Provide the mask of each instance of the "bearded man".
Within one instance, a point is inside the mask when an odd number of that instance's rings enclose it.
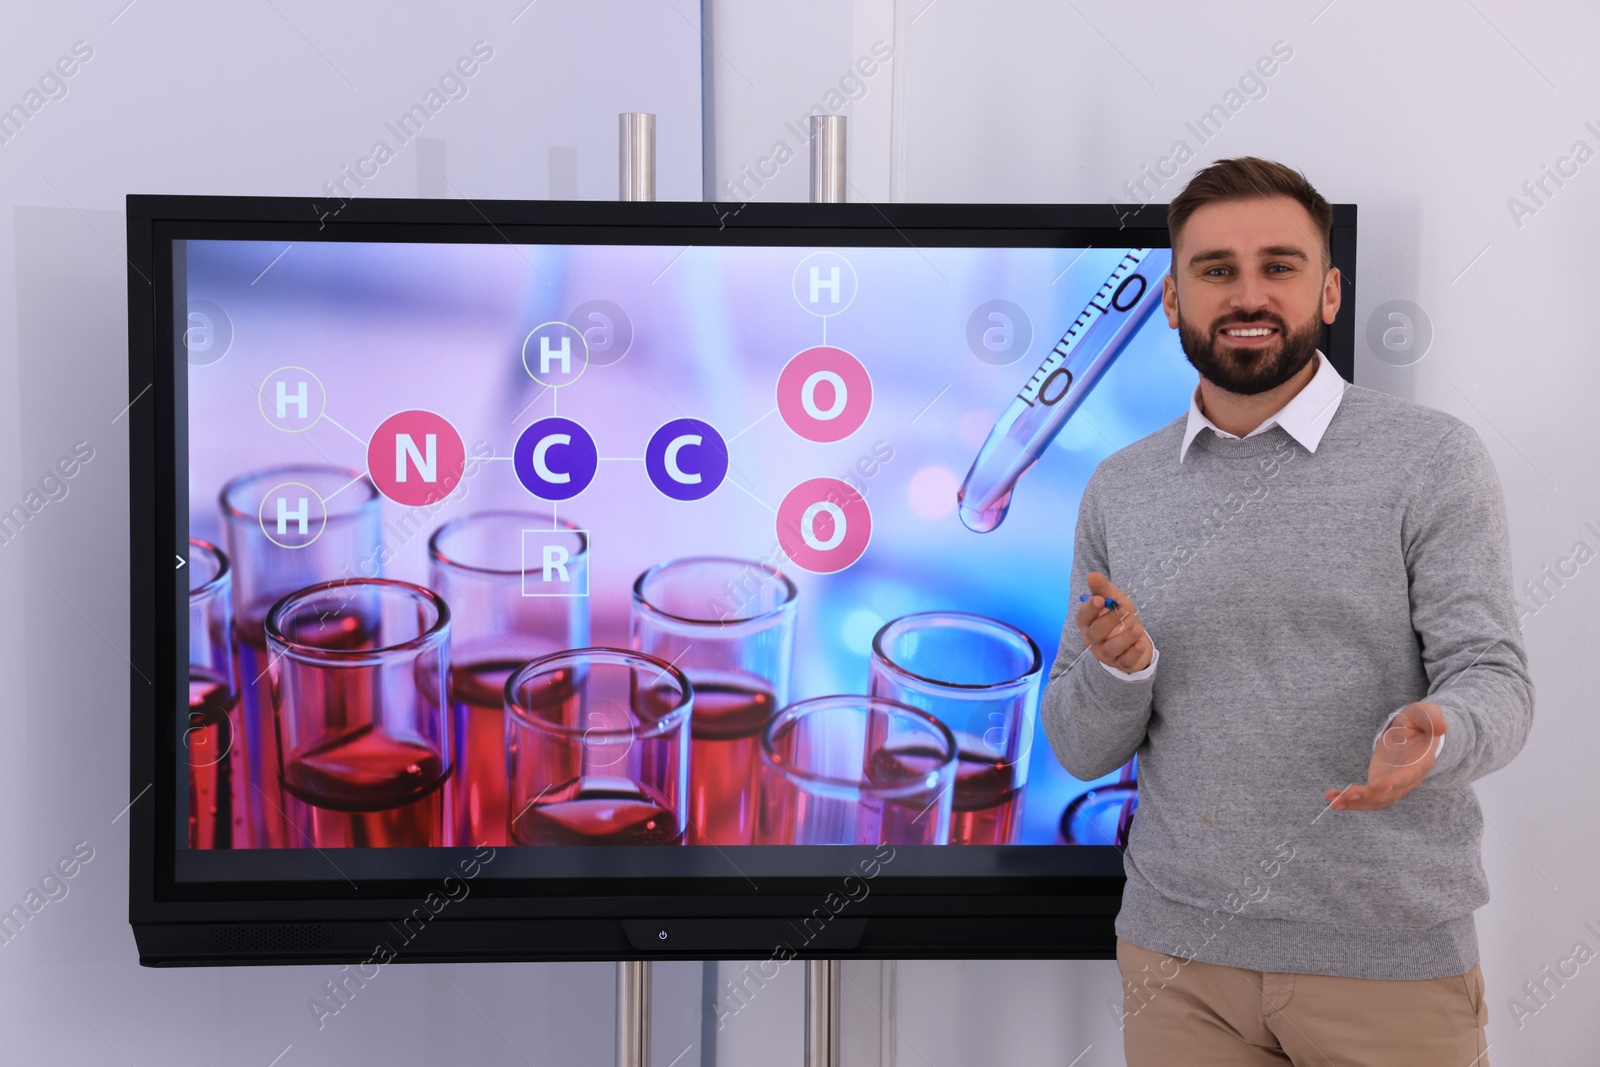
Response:
[[[1085,487],[1077,521],[1070,618],[1044,696],[1042,718],[1055,753],[1073,776],[1093,781],[1138,755],[1140,800],[1123,859],[1127,878],[1116,926],[1127,1062],[1134,1067],[1362,1064],[1366,1067],[1485,1067],[1487,1012],[1473,914],[1489,897],[1479,849],[1483,820],[1471,782],[1513,759],[1530,729],[1534,697],[1514,605],[1505,508],[1495,471],[1477,433],[1455,417],[1344,382],[1316,345],[1341,308],[1340,272],[1330,264],[1331,207],[1300,173],[1280,164],[1246,156],[1202,169],[1168,208],[1174,261],[1163,291],[1165,314],[1200,377],[1187,415],[1102,461]]]

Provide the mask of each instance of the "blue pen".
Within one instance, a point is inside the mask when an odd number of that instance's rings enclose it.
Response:
[[[1115,609],[1118,605],[1114,599],[1110,598],[1105,598],[1105,606],[1110,609]],[[1087,602],[1090,598],[1090,594],[1080,595],[1080,602]]]

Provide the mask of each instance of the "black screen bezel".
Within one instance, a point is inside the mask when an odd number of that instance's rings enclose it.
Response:
[[[129,396],[150,395],[130,408],[131,792],[141,797],[130,809],[130,916],[146,963],[296,962],[349,956],[363,928],[407,912],[473,849],[394,850],[380,863],[407,869],[403,876],[291,880],[193,881],[177,879],[176,765],[170,737],[178,704],[181,595],[161,588],[187,539],[184,436],[186,388],[175,352],[173,241],[192,239],[407,242],[970,247],[1168,247],[1165,206],[890,204],[748,204],[259,198],[128,196]],[[1041,872],[1037,845],[971,849],[902,850],[849,912],[875,929],[856,950],[831,946],[824,955],[1017,957],[1110,954],[1109,927],[1123,879],[1120,853],[1111,846],[1062,847]],[[759,888],[740,874],[700,877],[531,879],[481,878],[438,929],[464,928],[435,938],[424,959],[616,959],[641,953],[617,931],[620,920],[737,921],[807,914],[873,849],[817,849],[815,874],[762,878]],[[1331,254],[1344,276],[1346,308],[1354,308],[1355,206],[1335,205]],[[1348,312],[1324,331],[1322,349],[1346,381],[1353,379],[1354,323]],[[1015,921],[1086,919],[1079,947],[1028,937]],[[320,931],[321,935],[265,942],[227,932],[261,924]],[[529,923],[560,922],[564,935],[516,937]],[[766,955],[759,945],[741,951],[736,939],[716,952],[725,957]],[[646,955],[701,954],[692,947],[649,946]],[[202,926],[218,936],[195,939]]]

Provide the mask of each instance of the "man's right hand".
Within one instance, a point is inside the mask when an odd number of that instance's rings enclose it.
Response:
[[[1143,669],[1151,663],[1154,648],[1153,643],[1140,622],[1136,607],[1125,593],[1100,572],[1092,572],[1087,576],[1091,597],[1079,607],[1076,619],[1085,647],[1102,663],[1128,673],[1133,673]],[[1106,607],[1107,597],[1116,602],[1115,608]]]

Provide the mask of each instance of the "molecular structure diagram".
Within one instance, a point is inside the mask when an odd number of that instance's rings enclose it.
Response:
[[[828,443],[846,439],[863,425],[873,406],[873,386],[866,368],[852,353],[825,343],[827,320],[846,311],[856,298],[857,278],[852,264],[840,254],[823,250],[803,257],[793,273],[792,288],[799,306],[821,320],[824,343],[800,351],[789,359],[776,379],[775,409],[790,430],[807,442]],[[408,509],[447,500],[467,472],[467,450],[461,433],[442,414],[414,407],[386,417],[366,440],[366,474],[382,496]],[[800,482],[783,497],[775,518],[778,541],[794,565],[816,574],[836,573],[858,561],[871,539],[872,516],[864,497],[845,480],[821,476]],[[535,419],[517,437],[510,460],[518,482],[534,498],[554,504],[575,499],[595,482],[604,459],[595,436],[580,421],[553,414]],[[634,338],[624,311],[608,301],[591,301],[568,316],[583,322],[582,311],[604,324],[605,358],[593,358],[590,333],[565,320],[537,324],[524,338],[520,359],[529,377],[552,392],[552,411],[557,410],[560,391],[576,384],[592,367],[599,371],[618,362]],[[730,440],[707,420],[682,417],[667,421],[650,435],[642,460],[651,485],[669,499],[688,502],[707,498],[728,478]],[[329,417],[327,392],[319,378],[307,368],[289,364],[265,376],[257,391],[261,414],[270,425],[284,433],[303,433],[325,419],[360,441],[361,437]],[[303,483],[287,482],[264,493],[259,521],[266,536],[282,548],[304,548],[315,541],[328,520],[328,501]],[[614,326],[623,343],[612,344]]]

